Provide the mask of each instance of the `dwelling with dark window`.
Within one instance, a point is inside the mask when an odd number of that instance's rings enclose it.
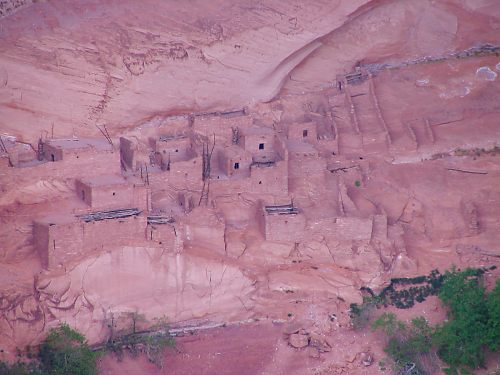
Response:
[[[240,139],[240,143],[243,148],[250,153],[254,162],[268,162],[275,161],[277,156],[275,149],[276,136],[273,129],[265,127],[252,126],[252,127],[245,129]]]
[[[78,179],[75,183],[76,191],[79,198],[89,206],[93,210],[119,209],[132,207],[141,210],[148,210],[150,204],[148,190],[142,181],[138,178],[130,180],[118,175],[104,175],[90,178]]]
[[[288,127],[288,139],[292,140],[305,142],[310,143],[315,143],[318,137],[317,124],[315,121],[306,121],[302,122],[291,123]]]
[[[168,164],[169,162],[186,161],[192,159],[195,155],[193,150],[191,138],[183,134],[179,135],[164,135],[150,140],[156,153],[160,157],[163,164]]]
[[[49,139],[43,143],[43,155],[46,160],[54,162],[59,161],[64,161],[89,158],[98,155],[114,154],[114,147],[105,139]],[[115,154],[119,156],[119,152]]]
[[[229,177],[236,176],[248,177],[250,174],[250,167],[252,163],[252,155],[247,151],[240,147],[236,145],[231,145],[222,149],[218,153],[218,164],[220,171],[224,174]]]

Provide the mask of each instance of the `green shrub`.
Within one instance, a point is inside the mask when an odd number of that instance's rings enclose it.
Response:
[[[438,296],[448,308],[449,321],[437,326],[433,341],[438,348],[438,353],[442,360],[450,366],[449,372],[453,374],[460,373],[464,374],[477,367],[484,366],[486,347],[496,351],[499,345],[499,335],[498,331],[500,303],[500,289],[499,282],[491,293],[487,293],[484,287],[480,285],[480,277],[482,273],[476,270],[468,269],[462,272],[453,271],[445,273],[446,280]]]
[[[391,313],[384,313],[372,323],[372,330],[380,330],[388,336],[388,342],[384,350],[392,360],[394,372],[414,375],[429,373],[425,370],[427,361],[426,358],[430,351],[431,345],[432,329],[423,317],[413,319],[409,326],[397,319],[395,314]]]
[[[496,281],[496,285],[494,289],[490,292],[487,298],[487,302],[488,312],[489,315],[487,324],[489,331],[488,330],[487,342],[489,349],[493,351],[498,351],[500,348],[500,279]]]
[[[428,295],[437,294],[448,309],[448,321],[433,328],[429,326],[423,317],[414,319],[409,326],[397,320],[394,314],[383,314],[372,323],[372,328],[382,330],[388,337],[388,343],[385,350],[393,361],[396,373],[415,374],[425,374],[435,366],[428,354],[433,346],[440,357],[450,368],[444,369],[447,374],[469,374],[475,368],[484,366],[486,353],[490,350],[497,351],[500,347],[500,280],[497,281],[494,289],[488,293],[482,285],[482,276],[489,269],[467,269],[461,272],[453,269],[442,275],[436,270],[427,277],[410,278],[392,279],[391,284],[378,295],[367,300],[373,301],[379,298],[377,306],[382,302],[386,305],[391,304],[400,308],[406,308],[413,304],[413,299],[419,302]],[[361,315],[365,304],[351,306],[351,315]],[[393,285],[406,285],[423,282],[427,285],[398,290]],[[497,267],[489,267],[491,271]]]
[[[76,375],[97,375],[97,364],[96,362],[98,354],[92,351],[88,346],[83,335],[72,329],[67,324],[63,324],[59,327],[51,330],[48,336],[40,346],[39,357],[44,374],[53,375],[65,375],[69,374]]]
[[[0,374],[5,375],[43,375],[41,371],[36,363],[30,363],[18,362],[11,365],[0,361]]]

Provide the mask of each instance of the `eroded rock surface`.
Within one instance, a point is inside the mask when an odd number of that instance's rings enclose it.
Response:
[[[252,338],[247,370],[271,373],[375,374],[382,344],[375,334],[365,338],[350,330],[349,304],[362,301],[360,287],[381,288],[393,277],[417,276],[454,265],[479,267],[498,264],[500,194],[498,106],[498,41],[499,8],[495,1],[259,1],[179,2],[167,1],[0,2],[0,274],[0,348],[5,358],[13,358],[16,348],[39,342],[50,328],[66,321],[86,334],[91,343],[102,342],[115,333],[129,330],[133,316],[143,316],[145,328],[161,317],[176,326],[205,328],[230,324],[229,341],[259,330],[238,325],[257,320],[270,338]],[[183,356],[190,361],[202,358],[224,373],[217,351],[206,356]],[[147,363],[127,364],[129,371],[148,372]],[[224,339],[214,334],[207,338],[227,349]],[[170,373],[186,373],[182,363],[175,362]],[[194,340],[193,350],[207,350],[207,345]],[[118,364],[107,362],[115,372]],[[266,356],[256,347],[266,347]]]

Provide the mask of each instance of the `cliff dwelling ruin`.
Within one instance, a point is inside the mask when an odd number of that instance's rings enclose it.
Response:
[[[165,316],[174,329],[220,327],[199,336],[226,352],[192,361],[193,368],[203,369],[202,363],[213,364],[213,374],[383,374],[376,364],[363,365],[360,358],[369,352],[378,362],[384,355],[381,338],[370,332],[364,338],[352,330],[349,315],[350,304],[363,302],[363,288],[379,291],[394,278],[422,276],[435,269],[500,266],[500,128],[499,123],[500,7],[497,1],[274,1],[183,2],[150,0],[143,2],[45,1],[0,1],[0,343],[0,360],[14,359],[15,349],[38,344],[50,329],[64,322],[84,333],[92,345],[110,339],[110,319],[122,328],[129,324],[129,313],[140,313],[147,323]],[[414,309],[432,321],[444,311],[436,298]],[[249,331],[247,359],[242,353],[240,366],[227,357],[241,355],[229,346],[246,335]],[[174,373],[189,373],[180,353],[169,355]],[[307,352],[287,338],[307,331]],[[121,373],[125,368],[108,358],[104,362],[105,373]],[[185,356],[204,341],[185,341]],[[492,286],[499,272],[488,272],[487,285]],[[312,344],[317,334],[325,348]]]

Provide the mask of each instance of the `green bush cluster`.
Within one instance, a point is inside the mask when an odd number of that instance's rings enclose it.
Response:
[[[426,374],[429,366],[426,356],[429,354],[432,343],[432,329],[423,317],[419,317],[412,320],[410,326],[398,320],[394,314],[390,313],[385,313],[372,323],[372,330],[380,329],[389,337],[387,345],[384,350],[391,358],[393,362],[393,369],[395,373],[414,375]]]
[[[106,345],[106,350],[115,353],[118,359],[122,359],[126,351],[135,357],[142,353],[146,354],[149,361],[157,366],[157,367],[162,368],[164,364],[163,361],[163,352],[165,348],[175,346],[175,340],[171,337],[169,333],[159,332],[155,333],[132,333],[109,341]]]
[[[437,295],[441,289],[447,275],[443,275],[436,269],[431,271],[428,276],[420,276],[412,278],[392,278],[389,285],[386,287],[377,295],[369,287],[360,287],[361,291],[369,294],[371,296],[363,298],[363,305],[351,304],[350,309],[351,318],[356,320],[359,313],[371,308],[374,305],[378,307],[392,305],[400,309],[407,309],[413,307],[416,302],[424,302],[429,295]],[[469,269],[468,271],[472,277],[479,278],[488,270],[495,270],[496,266],[479,269]],[[405,288],[401,287],[410,285],[418,285]]]
[[[413,374],[428,374],[428,357],[431,347],[449,367],[445,371],[449,374],[469,374],[472,369],[484,366],[486,353],[498,351],[500,347],[500,280],[497,281],[493,290],[489,292],[482,286],[482,275],[485,269],[470,269],[460,272],[454,269],[445,273],[438,296],[448,309],[448,321],[431,328],[423,318],[414,319],[409,326],[397,320],[394,314],[385,313],[372,323],[372,328],[382,330],[388,337],[388,343],[385,350],[393,361],[396,373]]]
[[[51,330],[46,338],[39,347],[38,354],[33,353],[32,348],[27,346],[26,355],[30,362],[19,361],[13,364],[0,362],[0,375],[98,375],[97,359],[104,352],[92,350],[88,345],[84,336],[80,333],[72,329],[65,323],[59,327]],[[159,367],[163,367],[163,350],[168,346],[175,346],[175,341],[170,334],[165,318],[159,319],[153,327],[153,331],[136,332],[136,322],[143,318],[138,315],[133,317],[132,333],[112,338],[104,345],[104,350],[115,352],[121,359],[126,349],[133,357],[143,352],[150,361]],[[18,358],[22,356],[19,350]]]
[[[486,350],[497,351],[500,347],[500,280],[497,280],[495,288],[489,294],[482,285],[475,270],[468,269],[462,272],[451,271],[446,273],[446,281],[438,296],[449,310],[449,320],[435,328],[434,342],[438,349],[438,354],[450,367],[448,371],[452,374],[465,373],[470,369],[484,366]]]
[[[0,374],[13,375],[97,375],[97,359],[99,354],[92,351],[87,344],[84,336],[63,323],[60,327],[51,330],[48,336],[41,345],[38,353],[38,357],[33,361],[28,363],[20,361],[14,364],[0,363]]]
[[[150,331],[137,332],[136,327],[137,322],[146,320],[143,316],[134,312],[131,317],[133,322],[131,332],[127,334],[123,334],[116,337],[112,336],[105,345],[105,349],[116,354],[118,361],[122,359],[126,350],[131,356],[135,357],[142,353],[145,354],[149,361],[158,367],[163,369],[164,361],[163,353],[165,348],[175,346],[175,339],[170,335],[168,323],[165,317],[155,319],[155,323]]]

